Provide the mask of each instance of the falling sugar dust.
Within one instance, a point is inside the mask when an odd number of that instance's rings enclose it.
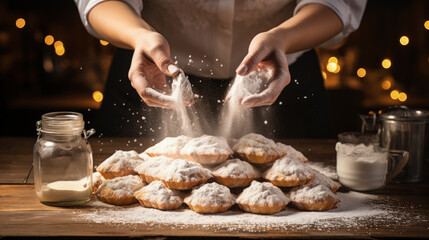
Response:
[[[226,98],[227,100],[221,112],[220,118],[219,135],[229,138],[237,138],[247,133],[254,132],[260,127],[255,125],[255,109],[243,106],[242,103],[252,95],[256,95],[265,89],[268,83],[272,78],[273,74],[272,71],[259,67],[248,75],[244,76],[236,75],[234,81],[227,94]],[[258,109],[262,111],[262,116],[265,119],[270,119],[269,112],[264,109]],[[264,120],[264,125],[268,124],[268,120]]]

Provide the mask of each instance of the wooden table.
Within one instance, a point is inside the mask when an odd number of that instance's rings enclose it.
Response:
[[[414,219],[400,219],[387,226],[374,222],[358,228],[353,229],[339,225],[337,229],[326,231],[310,226],[305,229],[268,229],[258,232],[239,230],[231,231],[226,228],[219,228],[215,231],[189,226],[182,228],[166,225],[155,228],[147,224],[116,227],[101,223],[85,223],[72,220],[76,210],[92,211],[91,207],[60,208],[47,206],[40,203],[35,195],[32,176],[30,176],[29,184],[22,183],[30,168],[32,160],[32,147],[36,138],[8,138],[0,138],[0,237],[39,236],[45,237],[52,236],[78,236],[85,237],[108,236],[124,237],[171,236],[250,237],[254,238],[267,237],[315,237],[324,238],[329,237],[354,238],[421,237],[425,238],[429,236],[429,186],[427,178],[422,183],[408,184],[390,184],[375,193],[383,198],[396,204],[405,211],[410,211],[411,216],[419,216]],[[142,151],[154,142],[148,139],[92,138],[91,143],[94,155],[94,165],[97,165],[117,149]],[[331,165],[335,164],[335,152],[334,148],[335,140],[283,140],[284,143],[290,144],[302,152],[312,161],[320,161]]]

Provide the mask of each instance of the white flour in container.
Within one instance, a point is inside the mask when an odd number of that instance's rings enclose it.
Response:
[[[91,194],[92,190],[89,178],[86,177],[79,180],[73,181],[57,181],[47,184],[43,184],[40,191],[36,191],[37,195],[41,202],[68,202],[79,201],[83,200],[88,199]]]
[[[319,230],[334,231],[339,228],[359,229],[376,227],[375,222],[381,225],[385,226],[389,224],[401,224],[407,221],[413,222],[416,216],[403,217],[407,210],[401,208],[398,203],[391,203],[391,206],[387,205],[386,196],[382,199],[374,195],[355,192],[349,192],[347,193],[336,193],[340,200],[336,208],[325,212],[310,212],[297,210],[292,208],[288,205],[285,210],[273,215],[261,215],[245,213],[234,207],[225,213],[206,215],[196,213],[186,208],[179,209],[174,211],[162,211],[143,207],[137,204],[127,207],[114,207],[96,200],[92,201],[86,205],[94,208],[75,211],[75,216],[74,220],[79,222],[108,224],[122,226],[120,225],[147,224],[154,228],[167,225],[173,230],[186,229],[187,226],[198,226],[199,229],[204,229],[210,231],[225,231],[236,232],[240,231],[257,232],[262,232],[272,229],[292,230],[314,228]]]

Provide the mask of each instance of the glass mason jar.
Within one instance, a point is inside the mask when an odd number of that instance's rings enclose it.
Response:
[[[93,166],[92,151],[89,143],[86,139],[96,132],[92,129],[88,131],[84,131],[84,122],[82,114],[74,112],[52,112],[42,115],[42,120],[37,122],[38,139],[34,146],[33,153],[34,180],[36,193],[40,201],[46,205],[61,206],[69,206],[81,204],[90,201],[92,185],[92,170]]]

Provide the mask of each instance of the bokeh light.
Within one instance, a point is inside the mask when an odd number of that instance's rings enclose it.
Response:
[[[335,57],[331,57],[328,59],[328,63],[333,63],[338,64],[338,59]]]
[[[399,98],[399,91],[395,90],[393,90],[392,92],[391,90],[390,97],[395,100]]]
[[[405,46],[409,44],[409,38],[406,36],[402,36],[399,41],[401,45]]]
[[[425,21],[424,25],[425,29],[429,30],[429,20]]]
[[[382,63],[382,67],[386,69],[389,69],[390,68],[392,64],[390,59],[387,58],[383,60]]]
[[[64,46],[63,42],[61,41],[55,41],[54,46],[56,48],[60,46]]]
[[[327,73],[324,71],[322,71],[322,75],[324,80],[328,79],[327,78]]]
[[[104,46],[106,46],[110,43],[109,42],[104,40],[100,40],[100,44]]]
[[[326,67],[327,71],[334,73],[337,69],[339,67],[337,63],[331,62],[329,63],[328,63]]]
[[[357,71],[357,76],[361,78],[365,77],[366,75],[366,69],[364,68],[359,68]]]
[[[44,41],[46,45],[52,45],[54,42],[54,37],[51,35],[47,35],[46,37],[45,35]]]
[[[94,101],[99,102],[101,102],[103,99],[103,94],[99,91],[94,91],[92,95],[92,96],[94,100]]]
[[[403,92],[400,92],[398,97],[399,101],[404,102],[407,100],[407,94]]]
[[[64,46],[60,45],[56,47],[55,48],[55,53],[59,56],[60,56],[64,55],[65,51],[65,50]]]
[[[24,27],[26,23],[25,19],[21,18],[18,18],[15,23],[17,28],[21,28],[20,29]]]
[[[391,81],[387,80],[384,80],[381,85],[381,87],[385,90],[387,90],[391,88]]]

